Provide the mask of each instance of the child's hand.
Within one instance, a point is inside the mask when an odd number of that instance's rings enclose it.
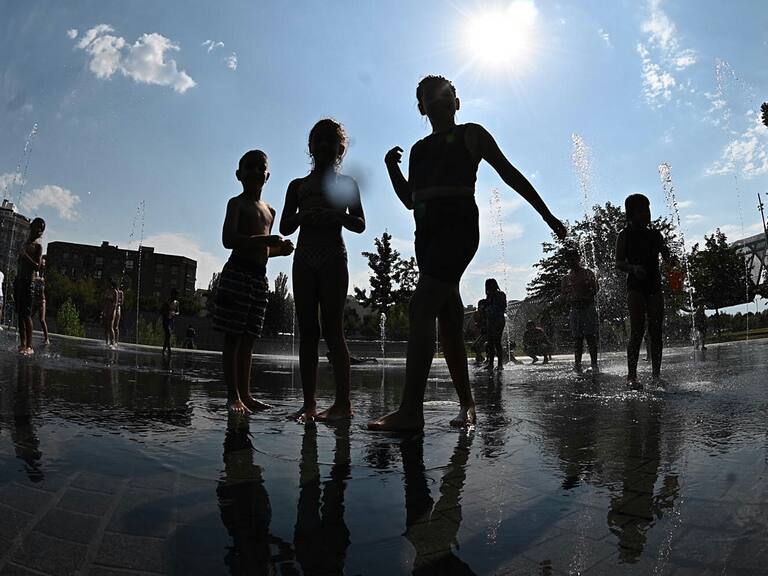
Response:
[[[265,241],[267,246],[276,246],[280,245],[281,242],[283,242],[283,238],[279,235],[267,235]]]
[[[283,239],[278,247],[279,255],[284,256],[289,256],[294,250],[294,245],[290,239]]]
[[[385,156],[385,164],[388,168],[392,168],[396,167],[401,162],[403,150],[401,147],[397,146],[388,151]]]
[[[560,240],[564,240],[567,235],[567,230],[564,224],[560,220],[553,216],[552,216],[545,221],[549,226],[553,232]]]

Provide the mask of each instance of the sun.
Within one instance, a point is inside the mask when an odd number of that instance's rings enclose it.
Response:
[[[480,11],[470,15],[466,31],[466,46],[475,62],[486,67],[503,68],[523,63],[530,58],[538,11],[532,0],[514,0],[503,7],[487,7]]]

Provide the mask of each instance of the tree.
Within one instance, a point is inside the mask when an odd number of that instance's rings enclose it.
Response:
[[[269,291],[267,306],[265,313],[264,330],[265,335],[274,336],[280,333],[292,332],[294,307],[292,295],[290,293],[287,286],[288,282],[288,276],[282,272],[279,273],[274,282],[274,291]]]
[[[765,126],[768,127],[768,102],[764,102],[761,107],[762,115],[762,121]]]
[[[745,300],[751,301],[754,297],[756,287],[748,276],[744,258],[738,252],[734,247],[729,246],[726,235],[718,229],[710,236],[705,236],[705,247],[701,250],[698,243],[694,245],[689,260],[689,267],[691,271],[691,282],[697,296],[703,298],[707,308],[717,310],[721,308],[745,302]]]
[[[377,314],[386,313],[389,308],[395,304],[407,302],[412,294],[418,279],[418,273],[414,257],[407,260],[401,259],[398,251],[393,249],[391,245],[392,236],[385,231],[380,238],[374,238],[376,252],[362,252],[368,260],[368,265],[373,273],[369,276],[370,294],[365,290],[354,287],[355,299],[362,305],[375,310]]]
[[[67,298],[59,307],[56,317],[57,327],[60,332],[65,335],[83,337],[85,336],[85,332],[80,320],[79,313],[71,298]]]

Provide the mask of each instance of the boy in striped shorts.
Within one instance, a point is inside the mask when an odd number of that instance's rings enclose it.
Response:
[[[232,252],[220,275],[215,298],[214,329],[224,332],[223,363],[224,377],[228,393],[228,411],[244,414],[271,406],[254,398],[250,395],[250,377],[253,341],[261,334],[268,297],[268,282],[266,276],[266,264],[269,257],[290,255],[295,250],[291,241],[270,233],[276,211],[261,199],[262,189],[269,177],[267,157],[263,151],[253,150],[246,153],[240,160],[236,176],[243,186],[243,192],[229,200],[222,234],[223,245]]]

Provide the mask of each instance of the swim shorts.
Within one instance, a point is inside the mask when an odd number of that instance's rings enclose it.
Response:
[[[263,327],[269,292],[265,266],[251,263],[243,260],[230,258],[222,270],[215,296],[215,311],[213,317],[213,328],[218,331],[235,334],[246,334],[256,337],[260,337]]]

